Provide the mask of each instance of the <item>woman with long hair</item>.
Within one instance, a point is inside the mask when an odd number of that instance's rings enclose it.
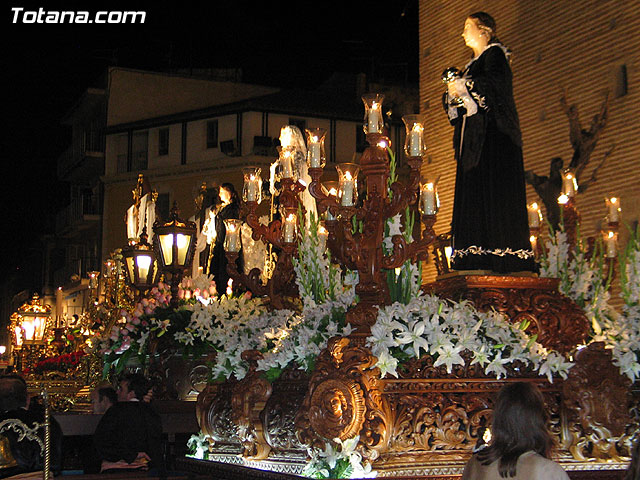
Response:
[[[215,241],[213,248],[210,270],[214,278],[218,294],[223,294],[225,293],[229,276],[226,269],[227,261],[224,249],[224,242],[226,235],[226,228],[224,222],[227,219],[238,219],[240,212],[240,201],[239,196],[232,183],[223,183],[219,188],[219,197],[220,203],[217,208],[215,219],[215,228],[216,232]],[[241,254],[238,260],[240,263]]]
[[[453,145],[457,165],[452,225],[453,250],[452,267],[456,270],[486,270],[503,273],[537,270],[531,246],[526,205],[526,191],[519,120],[513,95],[510,52],[497,37],[495,20],[486,12],[477,12],[466,18],[462,35],[466,44],[473,52],[473,57],[461,73],[460,78],[452,78],[443,97],[443,105],[454,128]]]
[[[550,459],[554,443],[553,438],[547,426],[548,420],[541,392],[532,383],[518,382],[503,387],[498,396],[493,413],[490,444],[473,455],[466,466],[462,478],[464,480],[499,480],[503,478],[510,478],[516,480],[568,480],[568,476],[560,466]]]

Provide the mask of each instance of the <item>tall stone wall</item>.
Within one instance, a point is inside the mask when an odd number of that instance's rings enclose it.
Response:
[[[442,205],[435,231],[442,233],[449,230],[453,203],[455,172],[452,144],[452,129],[441,106],[441,96],[444,90],[439,76],[447,66],[463,67],[471,57],[471,50],[465,46],[461,34],[466,15],[479,10],[488,12],[496,19],[499,38],[513,51],[514,92],[523,134],[525,168],[541,175],[548,173],[550,158],[560,155],[567,166],[573,153],[569,140],[569,124],[560,102],[562,91],[566,89],[569,102],[578,106],[583,128],[589,128],[593,116],[599,112],[606,92],[610,92],[609,121],[601,136],[585,176],[590,177],[592,170],[613,145],[615,150],[598,173],[598,181],[577,197],[582,219],[582,230],[585,235],[595,235],[599,224],[606,213],[604,199],[608,194],[622,197],[623,222],[636,223],[640,215],[640,130],[637,125],[640,111],[640,3],[612,0],[461,0],[454,2],[443,0],[420,0],[419,28],[420,42],[420,111],[426,116],[429,163],[425,162],[424,173],[441,174],[439,189]],[[434,280],[435,268],[430,264],[425,271],[425,281]],[[626,94],[620,94],[622,68],[626,68]],[[539,200],[532,187],[527,187],[528,202]],[[626,235],[621,235],[621,243],[625,243]]]

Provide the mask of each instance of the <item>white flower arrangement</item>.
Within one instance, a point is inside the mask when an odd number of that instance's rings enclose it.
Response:
[[[397,370],[401,362],[427,354],[435,358],[434,367],[445,366],[449,374],[455,365],[464,366],[465,362],[462,353],[468,351],[472,356],[471,365],[479,364],[486,375],[494,376],[499,379],[508,376],[505,366],[519,362],[530,366],[552,382],[554,374],[565,378],[572,363],[565,361],[560,354],[548,350],[538,343],[535,336],[529,337],[525,332],[526,324],[515,326],[508,322],[504,316],[496,312],[479,312],[467,302],[447,302],[431,294],[420,297],[415,297],[406,305],[399,302],[379,309],[377,320],[371,329],[371,336],[367,338],[367,344],[378,359],[376,366],[381,369],[381,376],[391,375],[398,377]]]
[[[640,243],[637,230],[632,234],[625,251],[620,260],[620,277],[621,295],[624,301],[622,312],[618,312],[609,304],[610,296],[609,290],[610,282],[604,272],[604,253],[598,241],[593,252],[588,255],[578,234],[575,251],[571,252],[566,235],[562,228],[554,233],[546,244],[546,250],[541,262],[541,276],[560,278],[559,290],[583,308],[591,323],[591,342],[601,341],[611,350],[615,365],[620,368],[620,372],[634,382],[640,379]]]
[[[187,446],[191,452],[187,456],[201,460],[207,460],[209,456],[210,436],[201,432],[197,433],[199,434],[195,434],[190,437],[187,442]]]
[[[370,463],[364,462],[360,453],[356,451],[359,440],[359,435],[343,441],[336,437],[332,443],[326,442],[323,450],[313,449],[310,453],[311,458],[304,468],[302,474],[307,477],[320,479],[367,478],[375,478],[378,473],[371,469]]]
[[[625,250],[620,258],[620,272],[621,296],[624,302],[621,313],[606,324],[601,336],[598,340],[602,339],[607,347],[611,349],[614,362],[620,369],[621,373],[625,375],[633,382],[640,380],[640,240],[639,231],[636,229],[629,241]]]
[[[570,298],[583,309],[591,323],[592,332],[596,335],[601,334],[603,325],[617,314],[609,304],[610,294],[609,295],[610,279],[606,278],[603,267],[604,258],[600,243],[596,243],[596,249],[589,255],[578,233],[575,250],[570,252],[566,234],[561,226],[560,230],[556,231],[546,243],[546,249],[540,263],[540,276],[545,277],[554,277],[560,279],[559,289],[561,293]]]

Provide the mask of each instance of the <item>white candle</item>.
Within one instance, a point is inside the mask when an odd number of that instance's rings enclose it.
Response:
[[[259,183],[256,177],[252,174],[248,178],[245,183],[247,188],[247,201],[257,201],[259,188]]]
[[[225,220],[226,231],[225,242],[225,250],[228,252],[235,253],[240,251],[240,235],[239,220]]]
[[[425,215],[435,215],[438,210],[438,201],[434,183],[430,182],[425,184],[422,188],[422,193],[421,197],[422,203],[422,210]]]
[[[541,215],[538,204],[534,202],[528,206],[528,222],[530,228],[536,228],[540,227],[541,219]]]
[[[285,219],[283,226],[283,231],[282,235],[283,239],[283,242],[288,243],[293,243],[296,238],[296,218],[294,214],[289,214]]]
[[[605,240],[606,248],[606,258],[615,258],[617,255],[617,235],[614,231],[609,231]]]
[[[321,146],[319,142],[317,137],[313,137],[313,139],[309,146],[309,164],[310,168],[321,168]]]
[[[286,151],[281,158],[282,174],[283,178],[293,178],[293,159],[292,152]]]
[[[618,197],[611,197],[606,200],[608,211],[608,223],[615,223],[619,222],[620,204]]]
[[[381,104],[374,101],[371,106],[368,113],[368,133],[381,133],[382,118],[381,109]]]
[[[351,175],[351,172],[347,171],[344,176],[341,182],[340,190],[341,196],[341,206],[354,206],[354,192],[355,182]]]
[[[318,229],[318,237],[319,247],[321,251],[325,251],[326,249],[326,245],[329,233],[323,225],[320,225]]]
[[[409,155],[415,157],[423,155],[423,126],[417,123],[413,125],[413,126],[409,136]]]
[[[575,176],[572,172],[565,172],[563,179],[562,193],[569,197],[575,196],[577,189],[577,182]]]

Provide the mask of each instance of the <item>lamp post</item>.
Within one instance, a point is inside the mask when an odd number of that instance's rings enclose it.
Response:
[[[176,305],[178,298],[178,286],[185,271],[190,268],[195,250],[195,243],[197,230],[194,222],[179,219],[179,211],[176,203],[173,205],[167,223],[156,221],[153,228],[154,232],[154,244],[160,269],[171,276],[171,304]]]

